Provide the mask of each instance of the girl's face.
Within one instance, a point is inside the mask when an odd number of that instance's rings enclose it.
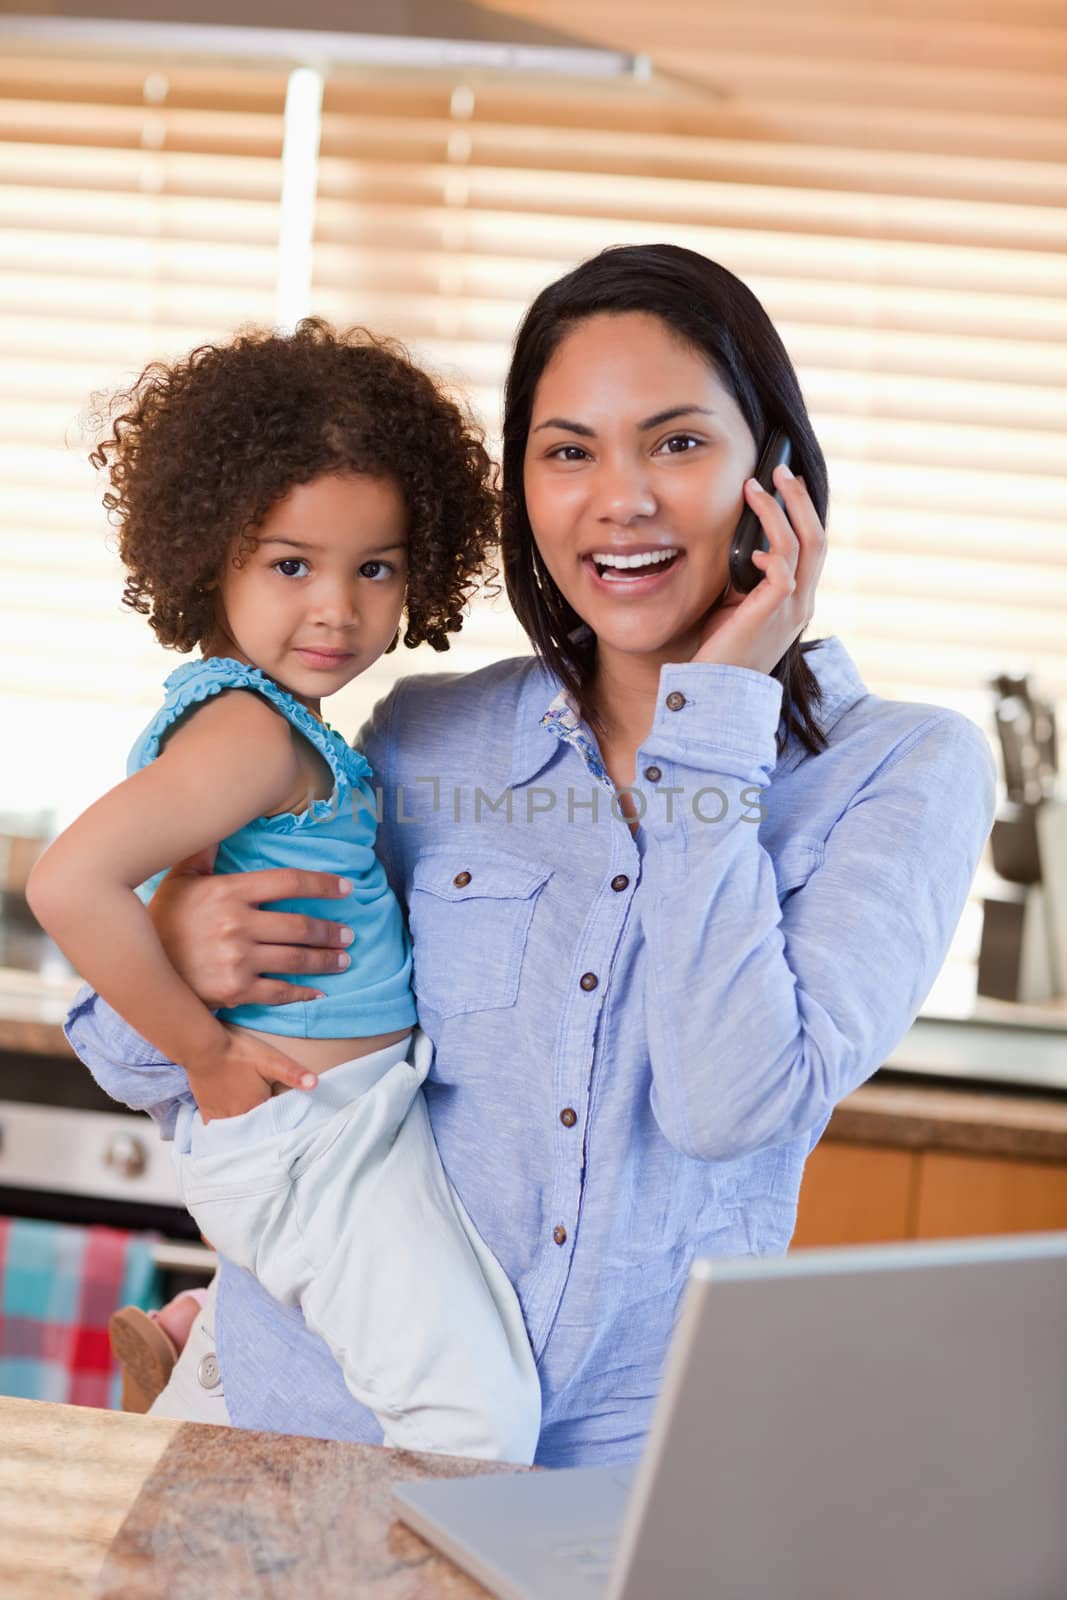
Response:
[[[399,489],[391,479],[349,473],[327,474],[293,488],[270,512],[257,531],[257,547],[236,566],[228,560],[218,583],[219,623],[208,653],[235,655],[256,666],[311,708],[366,670],[389,646],[399,625],[406,591],[407,512]]]
[[[562,594],[605,646],[625,654],[652,655],[664,661],[689,659],[698,646],[701,623],[727,588],[729,544],[743,508],[742,486],[756,464],[756,443],[738,406],[705,356],[649,313],[590,316],[564,338],[536,388],[525,457],[524,482],[529,519],[541,557]],[[634,556],[651,556],[650,562],[632,563]]]

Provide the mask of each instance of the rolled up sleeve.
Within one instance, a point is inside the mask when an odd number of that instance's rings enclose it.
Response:
[[[780,905],[774,866],[740,794],[767,785],[774,763],[778,699],[771,679],[735,668],[710,666],[699,679],[687,668],[665,689],[699,696],[708,713],[693,721],[697,736],[682,735],[682,719],[660,709],[644,752],[671,761],[676,782],[687,790],[718,789],[731,801],[721,823],[651,827],[641,919],[650,959],[646,1011],[653,1078],[652,1109],[661,1130],[677,1149],[700,1160],[728,1159],[819,1132],[836,1103],[877,1070],[911,1025],[945,959],[994,816],[996,770],[985,737],[965,717],[939,708],[897,740],[853,790],[825,840],[812,842],[807,880]]]
[[[193,1100],[184,1069],[167,1060],[136,1032],[92,989],[84,985],[76,997],[64,1024],[64,1034],[101,1089],[113,1099],[147,1113],[159,1124],[162,1138],[172,1138],[178,1107]]]

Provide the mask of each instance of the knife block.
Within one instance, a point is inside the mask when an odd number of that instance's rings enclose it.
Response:
[[[992,829],[991,844],[994,867],[1001,880],[995,892],[984,896],[982,936],[979,954],[977,992],[987,997],[1036,1004],[1067,994],[1067,801],[1051,798],[1034,805],[1004,804]]]

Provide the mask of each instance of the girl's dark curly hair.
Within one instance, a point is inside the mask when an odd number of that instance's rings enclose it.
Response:
[[[326,473],[345,471],[393,479],[404,499],[410,518],[405,643],[447,651],[496,541],[497,475],[475,421],[412,362],[401,345],[358,328],[341,333],[319,318],[308,318],[289,335],[251,329],[224,345],[202,345],[177,364],[152,363],[129,390],[112,397],[108,409],[110,433],[93,451],[89,460],[110,475],[103,502],[119,532],[119,553],[127,571],[123,602],[147,617],[161,643],[186,652],[209,638],[216,620],[212,588],[230,551],[254,548],[256,527],[292,488]]]

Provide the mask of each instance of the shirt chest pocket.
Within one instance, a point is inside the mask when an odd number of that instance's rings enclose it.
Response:
[[[425,852],[414,865],[408,908],[412,937],[416,1002],[441,1017],[509,1007],[516,1003],[528,937],[537,902],[551,871],[503,852],[480,850],[465,858],[461,849]]]

